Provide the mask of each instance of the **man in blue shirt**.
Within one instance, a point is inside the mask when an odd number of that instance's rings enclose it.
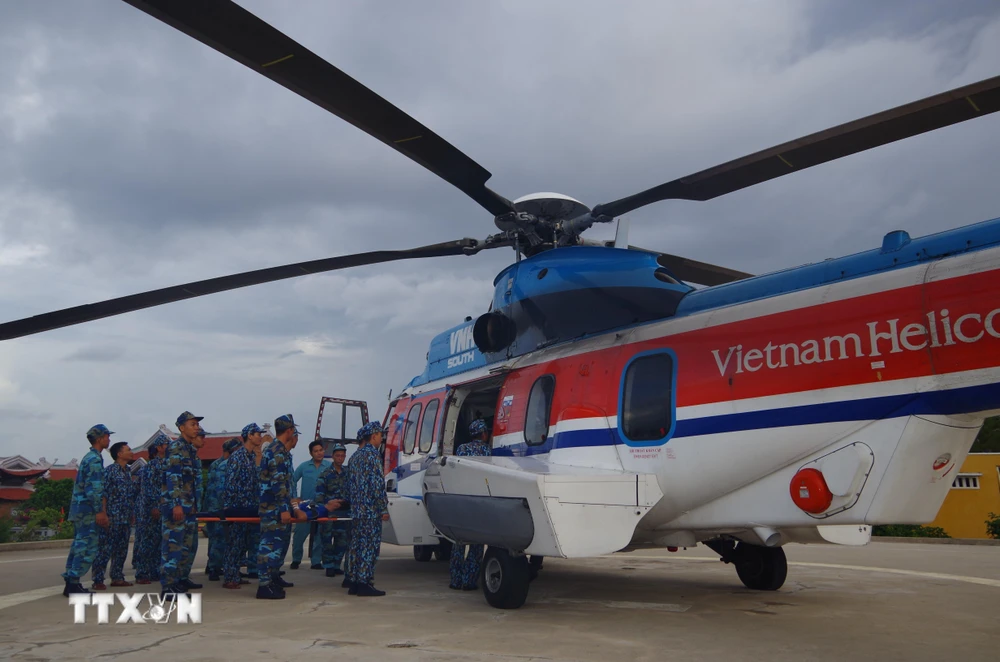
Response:
[[[324,449],[321,441],[313,441],[309,446],[310,460],[302,463],[296,468],[292,477],[292,498],[314,499],[318,478],[333,464],[328,460],[324,460]],[[292,558],[291,569],[298,569],[303,557],[304,542],[310,531],[311,523],[296,523],[294,527],[294,531],[292,543]],[[322,545],[319,539],[313,539],[310,553],[311,569],[323,569],[322,560]],[[297,487],[301,480],[301,488]]]
[[[161,561],[160,551],[162,527],[160,511],[160,502],[163,479],[164,452],[170,439],[161,433],[153,441],[148,452],[149,461],[140,471],[140,492],[137,500],[136,521],[136,540],[133,548],[134,562],[136,566],[136,583],[144,585],[159,580],[159,569]]]
[[[470,544],[466,554],[466,546],[455,542],[452,547],[452,551],[450,559],[450,580],[449,589],[465,591],[477,590],[479,573],[484,551],[483,544]],[[488,439],[489,435],[488,427],[483,419],[477,419],[470,425],[469,430],[471,440],[459,447],[456,455],[470,457],[486,457],[492,454]]]
[[[347,473],[348,497],[352,511],[352,534],[349,551],[348,566],[343,586],[349,588],[348,594],[364,597],[384,596],[385,592],[374,587],[374,572],[379,554],[383,521],[388,520],[386,487],[384,478],[382,458],[379,451],[384,431],[379,422],[371,422],[359,429],[357,436],[360,448],[350,459]]]
[[[242,428],[243,445],[235,447],[227,462],[225,486],[223,501],[226,517],[258,517],[260,500],[258,468],[256,462],[255,452],[261,445],[261,428],[254,422]],[[249,582],[240,578],[239,566],[242,559],[249,552],[253,558],[252,568],[256,569],[257,543],[256,539],[260,529],[259,524],[240,522],[228,523],[227,547],[224,559],[224,589],[239,589],[241,584]]]
[[[88,430],[87,437],[91,447],[80,463],[74,484],[69,519],[74,526],[74,538],[63,575],[65,581],[64,596],[74,593],[91,593],[80,583],[80,577],[89,571],[98,551],[98,527],[105,528],[109,526],[108,515],[103,509],[104,475],[102,452],[109,447],[111,431],[104,424],[98,424]]]
[[[222,456],[214,461],[210,466],[206,488],[204,492],[200,511],[206,516],[217,516],[222,513],[224,496],[227,463],[231,453],[241,443],[235,439],[229,439],[222,445]],[[210,581],[218,581],[222,576],[226,541],[226,532],[224,526],[221,522],[208,522],[205,526],[206,535],[209,539],[209,553],[206,574]]]
[[[128,543],[134,518],[134,506],[136,499],[136,490],[127,464],[133,459],[133,454],[127,443],[119,442],[110,447],[110,454],[114,462],[104,469],[103,511],[108,514],[109,526],[99,532],[99,550],[92,567],[93,589],[98,590],[105,590],[105,572],[110,561],[111,568],[110,573],[113,587],[128,587],[134,584],[125,581],[123,569],[128,550]]]
[[[190,579],[191,570],[198,547],[197,515],[202,481],[201,462],[196,452],[203,446],[204,440],[200,423],[203,419],[185,411],[175,421],[181,436],[168,444],[164,468],[164,480],[161,495],[161,513],[163,529],[161,539],[161,598],[173,600],[175,593],[187,593],[190,589],[203,587]]]

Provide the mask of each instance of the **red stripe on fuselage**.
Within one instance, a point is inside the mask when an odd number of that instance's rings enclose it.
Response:
[[[676,403],[681,407],[966,371],[1000,366],[1000,271],[994,270],[816,305],[580,354],[516,369],[508,375],[498,400],[495,435],[522,431],[531,387],[540,376],[551,373],[556,379],[550,425],[563,420],[616,415],[623,369],[637,353],[663,348],[674,350],[678,364]],[[503,407],[504,398],[511,396],[511,405]],[[992,312],[991,327],[986,330],[986,320]],[[816,288],[818,298],[829,288]]]

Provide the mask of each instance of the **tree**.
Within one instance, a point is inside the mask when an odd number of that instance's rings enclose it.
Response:
[[[972,453],[1000,452],[1000,415],[986,420],[971,449]]]
[[[30,511],[53,509],[57,512],[61,510],[68,515],[70,508],[74,483],[74,479],[49,480],[43,479],[36,482],[34,490],[30,498],[25,502],[24,509]]]

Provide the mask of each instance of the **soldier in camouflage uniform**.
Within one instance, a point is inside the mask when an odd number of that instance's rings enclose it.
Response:
[[[466,546],[456,543],[452,545],[450,561],[450,581],[449,588],[456,590],[476,590],[484,549],[482,544],[470,544],[466,554]],[[472,440],[460,446],[456,454],[460,456],[491,456],[491,451],[488,441],[488,431],[485,421],[477,418],[469,427],[470,436]]]
[[[261,429],[255,422],[243,427],[242,434],[243,444],[233,449],[226,466],[226,475],[223,502],[226,517],[257,517],[259,513],[259,478],[255,452],[261,443]],[[259,524],[240,522],[234,522],[227,525],[227,545],[224,557],[224,589],[238,589],[242,583],[250,583],[240,578],[240,564],[245,555],[251,553],[256,562],[257,547],[256,532],[259,532]]]
[[[105,528],[109,525],[107,513],[103,511],[103,481],[104,477],[102,451],[109,447],[111,430],[99,423],[88,430],[87,437],[91,447],[80,463],[74,483],[69,519],[74,526],[74,538],[67,560],[65,571],[62,576],[65,581],[64,596],[74,593],[90,593],[80,582],[80,577],[88,572],[98,551],[98,527]]]
[[[333,464],[320,475],[316,486],[315,503],[324,505],[328,513],[348,508],[349,504],[347,489],[347,470],[343,465],[346,454],[346,448],[338,443],[333,446],[332,453]],[[350,521],[324,522],[319,525],[319,533],[322,544],[322,561],[328,577],[335,577],[345,573],[340,568],[348,546]]]
[[[149,462],[140,471],[140,492],[137,500],[136,521],[136,538],[133,550],[133,560],[136,571],[136,583],[144,585],[160,579],[160,573],[162,525],[160,506],[160,500],[163,483],[164,451],[170,438],[160,433],[153,441],[148,451]]]
[[[384,479],[382,460],[378,449],[382,443],[383,430],[379,422],[370,422],[358,430],[359,449],[351,458],[348,474],[348,496],[352,511],[352,535],[350,544],[347,574],[345,581],[351,595],[366,597],[383,596],[385,592],[374,588],[374,569],[379,555],[383,520],[388,520],[386,488]]]
[[[257,559],[259,585],[256,597],[260,599],[283,599],[285,595],[284,589],[294,585],[282,579],[279,574],[282,560],[290,538],[293,503],[291,480],[292,472],[290,452],[297,442],[299,433],[291,413],[275,419],[275,440],[264,450],[260,467],[260,501],[259,510],[261,535]]]
[[[99,532],[99,550],[93,566],[93,590],[105,590],[105,571],[110,559],[112,587],[132,586],[131,582],[125,581],[123,569],[128,550],[128,543],[134,518],[135,487],[128,466],[133,457],[132,452],[127,443],[119,442],[110,447],[110,454],[114,462],[104,469],[103,510],[108,514],[109,526]]]
[[[223,443],[223,449],[222,456],[214,461],[210,466],[207,480],[207,484],[202,502],[201,513],[206,516],[219,516],[223,508],[223,504],[227,463],[231,453],[240,443],[235,439],[230,439]],[[218,581],[223,571],[226,532],[221,522],[209,522],[204,525],[209,541],[209,554],[206,572],[210,581]]]
[[[162,597],[202,587],[190,580],[190,573],[198,547],[197,508],[200,498],[201,474],[201,463],[196,452],[204,443],[199,422],[204,419],[185,411],[177,419],[176,424],[181,435],[178,439],[170,442],[166,452],[161,509],[163,528],[161,539],[161,573]]]

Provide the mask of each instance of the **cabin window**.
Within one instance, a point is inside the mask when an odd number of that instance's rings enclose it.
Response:
[[[417,433],[418,424],[422,408],[422,403],[417,403],[411,406],[406,418],[403,442],[403,452],[406,454],[413,454]]]
[[[658,351],[637,355],[627,364],[623,378],[619,412],[620,431],[628,442],[665,442],[673,432],[674,414],[675,360],[673,353],[668,351]]]
[[[549,424],[555,381],[554,375],[543,375],[537,379],[532,387],[529,396],[524,431],[525,442],[529,445],[542,445],[548,438]]]
[[[431,449],[433,443],[439,404],[439,400],[435,399],[428,403],[423,415],[419,436],[419,441],[418,445],[420,453],[428,453]]]

